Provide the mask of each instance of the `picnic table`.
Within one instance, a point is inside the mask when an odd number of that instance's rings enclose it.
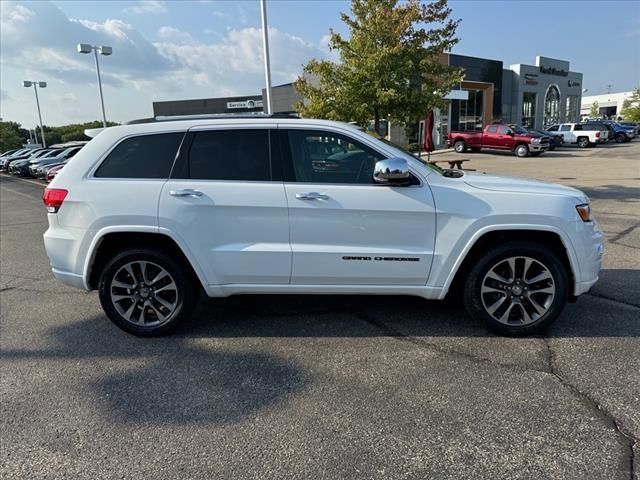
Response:
[[[451,169],[456,168],[462,170],[462,163],[469,161],[469,159],[455,159],[451,160],[451,159],[446,160],[442,159],[443,160],[428,160],[428,163],[432,164],[445,163],[449,163],[449,168]]]

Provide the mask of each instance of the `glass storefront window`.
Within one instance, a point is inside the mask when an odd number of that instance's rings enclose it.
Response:
[[[468,100],[452,100],[451,105],[451,129],[462,131],[481,131],[483,127],[484,94],[484,90],[468,90]]]
[[[544,111],[544,127],[559,123],[559,113],[560,95],[559,91],[556,86],[551,86],[548,90],[545,98]]]
[[[536,94],[531,92],[524,92],[523,95],[522,122],[522,127],[529,129],[535,127],[536,101]]]
[[[577,123],[578,113],[578,95],[571,95],[566,97],[565,121],[567,123]]]

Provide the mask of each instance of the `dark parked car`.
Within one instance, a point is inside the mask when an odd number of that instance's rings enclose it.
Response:
[[[57,154],[48,158],[42,158],[34,159],[30,160],[28,169],[28,173],[37,178],[39,174],[38,169],[47,165],[54,164],[59,164],[69,159],[75,155],[82,147],[78,146],[59,150]]]
[[[26,159],[31,159],[36,154],[46,149],[42,148],[37,149],[24,149],[10,156],[0,158],[0,169],[8,171],[12,163],[18,161]]]
[[[639,122],[620,121],[622,122],[618,122],[621,126],[629,128],[633,128],[636,134],[637,135],[635,136],[640,135],[640,122]]]
[[[562,134],[542,130],[538,129],[528,129],[528,132],[540,135],[545,135],[550,137],[550,145],[549,150],[553,150],[557,147],[563,146],[564,142],[564,138]]]

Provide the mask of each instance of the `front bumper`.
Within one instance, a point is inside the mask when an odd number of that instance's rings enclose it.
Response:
[[[529,143],[529,150],[532,152],[543,152],[549,149],[550,145],[551,144],[544,143],[546,144],[535,144],[531,143],[530,145]]]

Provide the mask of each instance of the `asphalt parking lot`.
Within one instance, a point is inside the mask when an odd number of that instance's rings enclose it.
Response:
[[[119,331],[102,313],[96,294],[71,290],[53,280],[41,240],[47,222],[39,184],[0,176],[1,478],[262,479],[638,479],[640,468],[640,229],[640,139],[628,144],[601,146],[590,150],[564,149],[535,158],[518,159],[508,154],[465,154],[470,168],[500,174],[532,177],[580,187],[592,198],[595,215],[608,238],[601,279],[591,292],[569,306],[545,337],[518,339],[498,337],[471,321],[457,302],[439,303],[404,297],[251,296],[201,301],[193,321],[176,336],[142,340]]]

